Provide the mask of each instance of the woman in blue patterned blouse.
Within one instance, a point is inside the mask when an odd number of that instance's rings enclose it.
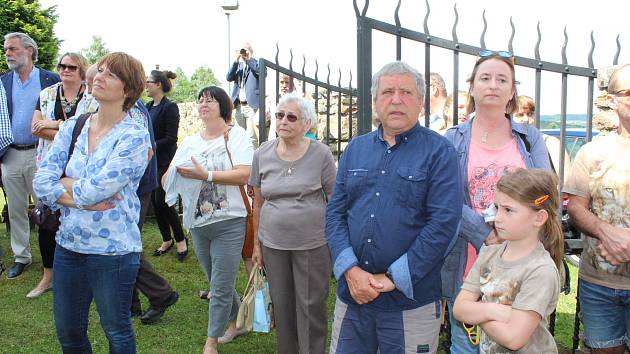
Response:
[[[89,308],[93,298],[96,303],[101,325],[107,336],[111,353],[135,353],[135,338],[131,323],[130,304],[142,247],[138,223],[140,204],[135,192],[147,165],[150,143],[148,131],[133,121],[127,113],[143,92],[145,75],[141,62],[124,53],[110,53],[100,60],[92,91],[99,104],[99,111],[90,116],[77,139],[73,153],[68,162],[68,151],[76,119],[72,119],[62,126],[45,158],[41,162],[33,182],[36,195],[53,209],[61,209],[61,224],[56,236],[57,246],[53,266],[55,276],[53,281],[54,315],[58,339],[64,352],[92,352],[87,334]]]

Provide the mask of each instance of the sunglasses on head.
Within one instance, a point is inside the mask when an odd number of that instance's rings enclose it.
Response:
[[[619,91],[614,94],[615,96],[624,97],[630,97],[630,89],[627,89]]]
[[[275,115],[276,119],[280,120],[284,118],[286,115],[287,120],[290,122],[296,122],[298,118],[295,114],[289,113],[280,112],[276,112]]]
[[[58,71],[68,70],[72,72],[76,71],[78,68],[78,66],[74,65],[68,65],[59,63],[57,67]]]
[[[486,49],[479,51],[479,56],[480,58],[491,57],[495,56],[509,60],[512,64],[513,65],[515,65],[515,59],[513,53],[512,53],[508,51],[494,51]]]

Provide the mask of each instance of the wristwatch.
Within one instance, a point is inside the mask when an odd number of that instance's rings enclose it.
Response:
[[[385,273],[385,275],[391,282],[395,284],[393,277],[389,270]]]

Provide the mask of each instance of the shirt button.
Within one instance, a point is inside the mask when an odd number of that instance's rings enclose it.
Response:
[[[391,150],[387,150],[388,155],[390,152],[391,154]]]
[[[387,172],[384,170],[382,170],[381,173],[384,174]]]
[[[409,139],[406,137],[404,137],[404,140],[407,141]]]
[[[367,261],[365,261],[364,264],[367,265],[370,263]]]
[[[352,174],[355,176],[358,174],[355,172]]]
[[[380,196],[380,193],[378,192],[376,192],[376,196]]]
[[[371,243],[371,239],[367,239],[367,242],[370,243]]]
[[[371,218],[375,218],[373,217],[376,215],[372,214],[370,216]]]
[[[412,179],[414,177],[412,176],[408,176],[409,179]]]

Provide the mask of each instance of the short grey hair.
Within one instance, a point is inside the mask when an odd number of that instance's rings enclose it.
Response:
[[[439,73],[434,72],[430,72],[430,83],[437,88],[440,93],[440,95],[445,97],[448,96],[448,95],[444,79],[442,77]]]
[[[4,36],[5,42],[11,39],[17,38],[20,39],[21,43],[24,48],[33,48],[33,53],[31,58],[33,62],[36,62],[38,58],[38,47],[35,41],[28,35],[24,33],[20,32],[13,32],[7,34]]]
[[[277,106],[277,111],[281,106],[285,106],[290,103],[295,103],[299,110],[300,117],[304,124],[308,124],[312,125],[315,120],[316,116],[315,108],[313,103],[307,99],[295,93],[290,93],[281,97]]]
[[[421,101],[424,97],[425,93],[425,82],[421,73],[408,64],[402,61],[397,61],[386,64],[378,72],[373,75],[372,82],[371,93],[374,101],[376,100],[378,87],[381,76],[400,75],[409,75],[415,79],[418,97]]]

